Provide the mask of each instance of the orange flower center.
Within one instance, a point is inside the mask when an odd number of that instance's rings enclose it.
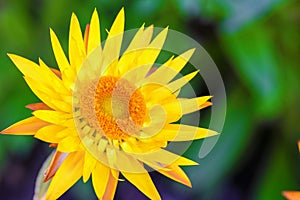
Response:
[[[97,85],[94,101],[94,108],[99,126],[102,132],[109,138],[113,140],[118,140],[127,138],[129,135],[134,134],[138,131],[140,126],[144,123],[146,115],[146,106],[144,98],[142,94],[135,86],[125,79],[121,79],[116,77],[108,76],[102,76]]]

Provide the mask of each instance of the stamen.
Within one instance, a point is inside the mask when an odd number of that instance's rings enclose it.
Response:
[[[100,138],[106,137],[107,139],[114,140],[122,140],[138,133],[146,118],[146,106],[144,98],[141,92],[131,83],[128,80],[111,76],[103,76],[98,81],[94,80],[81,86],[80,90],[78,109],[76,112],[77,126],[80,130],[80,137],[82,138],[89,137],[94,141],[93,144],[103,146],[99,144]],[[86,144],[92,145],[90,141]],[[93,135],[89,133],[94,132]]]
[[[135,133],[143,123],[145,119],[146,115],[146,107],[145,102],[143,96],[140,91],[135,88],[133,84],[126,80],[110,76],[105,76],[100,78],[96,91],[94,102],[95,102],[95,110],[96,114],[100,127],[105,135],[109,138],[113,140],[118,140],[126,138],[130,135]]]

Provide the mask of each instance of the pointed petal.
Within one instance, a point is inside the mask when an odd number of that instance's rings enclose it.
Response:
[[[95,9],[92,16],[90,24],[89,34],[88,39],[88,54],[95,48],[100,45],[101,45],[100,25],[98,14],[97,10]]]
[[[160,86],[157,84],[147,84],[141,87],[141,92],[142,92],[144,96],[148,106],[158,104],[163,104],[167,102],[177,101],[175,93],[179,90],[195,76],[198,72],[199,71],[196,71],[191,73],[168,84],[169,85]]]
[[[27,76],[33,78],[41,78],[36,76],[39,74],[37,74],[39,66],[35,63],[27,59],[17,55],[12,54],[8,54],[9,57],[16,66],[24,76]]]
[[[34,111],[37,110],[51,110],[51,108],[44,103],[42,102],[38,102],[40,103],[35,103],[26,105],[25,107],[29,109]]]
[[[37,118],[33,116],[20,121],[14,124],[2,131],[0,132],[3,134],[23,135],[33,135],[40,129],[50,124]]]
[[[118,14],[110,30],[106,42],[105,40],[105,45],[103,51],[103,55],[105,58],[103,65],[105,68],[109,66],[112,63],[118,60],[121,48],[123,36],[124,27],[125,19],[124,12],[124,8],[122,8]],[[110,71],[106,73],[115,73],[115,69],[114,67],[110,67],[106,70]]]
[[[124,172],[132,172],[137,173],[146,172],[143,165],[136,159],[131,156],[132,155],[127,154],[122,151],[117,151],[117,159],[116,166],[119,171]]]
[[[194,165],[198,165],[198,163],[186,158],[163,149],[158,150],[160,151],[151,152],[153,153],[135,155],[138,159],[146,163],[160,163],[162,169],[163,168],[164,168],[172,164],[172,165],[185,166]]]
[[[99,199],[103,198],[105,192],[107,187],[110,175],[110,168],[109,168],[101,163],[102,162],[98,162],[95,168],[92,173],[92,181],[94,189],[96,194]]]
[[[140,88],[140,90],[142,93],[144,97],[148,107],[159,104],[159,105],[163,104],[167,102],[171,102],[176,101],[176,97],[166,86],[162,86],[155,84],[146,84]]]
[[[141,191],[141,192],[145,194],[148,198],[157,200],[161,199],[159,194],[151,178],[146,170],[145,171],[147,172],[141,173],[135,173],[121,172],[125,178]]]
[[[97,161],[89,152],[86,152],[85,155],[84,167],[83,172],[83,181],[86,182],[87,182],[90,176],[96,165]]]
[[[45,182],[49,180],[54,176],[56,172],[63,162],[68,155],[68,153],[64,153],[57,151],[55,151],[54,155],[48,168],[45,174],[44,181]]]
[[[122,56],[118,64],[118,69],[120,73],[120,76],[122,76],[128,72],[132,69],[138,67],[138,59],[142,54],[145,49],[149,44],[151,40],[153,32],[153,25],[152,25],[148,27],[144,30],[144,25],[142,25],[142,26],[138,31],[134,37],[126,50]]]
[[[79,22],[77,16],[73,13],[72,13],[70,25],[69,40],[69,56],[71,67],[77,71],[79,71],[80,68],[86,56],[85,46],[84,45],[83,38]]]
[[[58,143],[57,150],[61,152],[66,152],[66,153],[70,152],[79,151],[80,149],[80,142],[81,142],[79,138],[77,137],[69,136],[63,139]]]
[[[134,61],[134,59],[139,55],[136,55],[142,52],[140,50],[136,50],[134,49],[138,48],[141,42],[144,28],[144,24],[137,32],[125,52],[124,52],[117,65],[117,67],[120,73],[120,76],[122,76],[129,71],[129,69]]]
[[[162,47],[166,38],[168,30],[168,28],[165,28],[164,30],[160,32],[146,48],[142,49],[141,53],[142,54],[137,56],[135,63],[131,64],[131,69],[127,69],[130,70],[136,68],[133,73],[126,74],[126,78],[131,81],[135,83],[139,86],[141,85],[141,81],[139,84],[139,81],[143,80],[146,76],[148,72],[151,68],[155,62],[155,61],[160,53]],[[141,50],[136,50],[139,51]]]
[[[28,84],[31,88],[40,89],[44,89],[49,92],[54,93],[55,89],[55,87],[57,87],[64,92],[67,90],[63,88],[61,80],[46,66],[45,66],[43,62],[41,67],[35,63],[25,58],[15,55],[11,54],[7,54],[16,66],[21,72],[24,76],[26,81],[27,78],[31,80],[38,85]],[[52,83],[53,80],[54,85],[50,83]]]
[[[194,166],[199,165],[198,163],[194,161],[187,158],[180,156],[182,157],[180,157],[172,163],[172,165],[183,166]]]
[[[38,130],[34,136],[34,137],[46,142],[51,143],[58,143],[60,142],[62,138],[58,137],[57,138],[57,133],[65,129],[66,128],[61,126],[55,125],[48,125],[50,126],[46,126]]]
[[[53,178],[51,182],[46,195],[46,199],[57,199],[64,193],[73,185],[77,182],[82,175],[84,154],[83,152],[77,152],[73,153],[70,153],[59,168]]]
[[[40,66],[33,62],[25,58],[16,55],[8,54],[10,58],[17,67],[22,73],[24,75],[25,79],[29,79],[35,82],[38,85],[28,85],[31,87],[42,89],[44,89],[49,92],[54,93],[55,91],[60,94],[65,94],[69,95],[70,93],[64,86],[62,81],[55,75],[51,69],[47,67],[45,63],[40,59],[39,58],[40,64]]]
[[[141,45],[143,37],[144,29],[144,24],[143,24],[136,33],[132,40],[131,41],[129,45],[124,53],[125,54],[131,51],[133,51],[141,47],[141,46],[143,47],[145,46]]]
[[[61,73],[62,79],[68,87],[69,86],[73,83],[73,80],[75,80],[76,74],[75,69],[72,69],[66,56],[64,52],[56,35],[52,29],[50,29],[50,36],[51,40],[52,48],[56,61]]]
[[[167,171],[166,169],[157,169],[156,171],[160,172],[160,173],[169,178],[176,181],[189,187],[192,187],[191,183],[189,179],[185,173],[180,167],[175,165],[172,165],[167,167]]]
[[[175,59],[169,60],[156,70],[153,74],[143,81],[143,83],[147,83],[148,82],[152,83],[156,83],[164,85],[169,83],[183,68],[189,60],[193,54],[195,50],[196,49],[191,49],[176,57]]]
[[[74,119],[73,118],[72,114],[68,113],[61,112],[52,110],[37,110],[32,113],[33,115],[42,120],[53,124],[64,125],[65,122],[70,119]]]
[[[71,105],[65,102],[60,98],[61,96],[56,93],[53,89],[48,87],[33,79],[25,76],[24,78],[26,82],[36,96],[43,102],[48,106],[54,110],[58,110],[68,112],[70,112],[72,108]]]
[[[105,192],[104,193],[102,200],[113,200],[114,198],[115,193],[117,186],[118,182],[118,178],[117,179],[113,174],[117,174],[117,177],[118,177],[119,173],[120,172],[113,169],[112,170],[111,168],[109,177]]]
[[[56,69],[52,68],[49,69],[60,79],[62,79],[62,76],[60,71]]]
[[[66,56],[55,33],[51,28],[50,30],[50,37],[53,51],[56,61],[61,72],[64,74],[64,72],[65,70],[70,68],[70,65],[68,60]]]
[[[170,91],[175,92],[180,89],[192,79],[197,75],[199,71],[198,70],[196,71],[191,73],[182,77],[183,78],[180,78],[170,83],[166,86]]]
[[[209,129],[192,126],[181,124],[167,124],[160,132],[151,138],[152,139],[156,140],[171,141],[185,141],[201,139],[209,137],[218,135],[219,133],[215,131]]]
[[[58,94],[68,95],[72,95],[71,90],[66,88],[62,80],[54,74],[50,68],[41,60],[43,59],[39,59],[39,66],[40,64],[39,70],[44,74],[43,79],[45,83],[44,84],[50,88]]]

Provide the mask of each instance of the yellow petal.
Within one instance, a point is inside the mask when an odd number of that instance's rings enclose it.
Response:
[[[124,172],[132,172],[136,173],[145,172],[145,170],[142,164],[137,160],[130,155],[128,154],[126,154],[122,151],[117,151],[117,160],[116,165],[118,170]]]
[[[180,157],[176,160],[174,160],[176,161],[172,163],[172,165],[183,166],[192,166],[199,165],[198,163],[194,161],[184,157]]]
[[[159,150],[162,146],[165,147],[167,142],[163,141],[164,142],[152,140],[150,142],[146,141],[128,141],[121,143],[121,146],[124,151],[128,153],[137,154],[147,154],[147,153]]]
[[[195,50],[196,49],[191,49],[176,57],[175,59],[169,60],[156,70],[156,71],[143,81],[143,83],[147,83],[148,82],[152,83],[156,83],[164,85],[170,82],[183,68],[189,60],[193,54]]]
[[[164,140],[171,141],[186,141],[200,139],[218,135],[219,133],[215,131],[208,129],[192,126],[181,124],[168,124],[161,130],[162,131],[150,139],[159,140],[161,140],[166,141]]]
[[[14,124],[2,131],[0,132],[3,134],[23,135],[33,135],[40,129],[50,124],[37,118],[33,116],[20,121]]]
[[[24,78],[26,82],[31,89],[38,98],[48,106],[53,109],[67,112],[70,112],[70,109],[72,109],[71,105],[67,103],[62,100],[60,100],[60,96],[54,91],[50,88],[45,86],[46,85],[41,84],[37,81],[29,77],[27,77],[25,76]]]
[[[64,138],[68,136],[74,136],[72,137],[78,136],[78,135],[75,129],[73,128],[68,128],[70,127],[66,128],[56,133],[56,137],[60,138]]]
[[[90,176],[96,165],[97,161],[89,152],[86,152],[85,154],[85,158],[83,172],[83,181],[86,182],[87,182]]]
[[[102,62],[103,59],[101,46],[97,46],[88,56],[83,62],[82,64],[83,70],[78,73],[76,82],[77,81],[78,81],[77,85],[81,83],[84,83],[81,85],[85,85],[87,81],[93,80],[97,78],[99,78],[99,76],[102,72],[103,69]]]
[[[167,102],[169,102],[176,101],[176,97],[175,93],[179,90],[195,76],[198,72],[198,70],[187,75],[172,82],[167,85],[164,86],[156,84],[147,84],[141,87],[141,91],[144,97],[145,97],[145,101],[147,102],[147,106],[149,106],[157,104],[163,104]]]
[[[140,160],[141,160],[146,163],[148,162],[153,163],[155,162],[160,164],[162,168],[166,167],[172,164],[173,165],[183,166],[188,165],[186,166],[193,165],[198,165],[197,163],[189,159],[182,157],[181,156],[168,151],[163,149],[159,149],[161,150],[145,154],[140,154],[134,155]]]
[[[34,137],[46,142],[51,143],[57,143],[63,138],[57,137],[57,133],[65,129],[64,127],[56,125],[48,125],[50,126],[46,126],[37,131]]]
[[[92,181],[94,189],[96,194],[99,199],[102,199],[106,190],[106,186],[107,187],[110,175],[110,169],[106,166],[101,163],[102,162],[97,162],[97,164],[95,168],[92,173]]]
[[[54,155],[48,168],[45,174],[44,181],[45,182],[49,180],[54,176],[56,172],[63,162],[68,155],[68,153],[64,153],[57,151],[55,151]]]
[[[183,77],[176,80],[172,82],[165,86],[170,90],[170,91],[175,92],[181,88],[193,78],[197,75],[199,71],[198,70],[196,71],[184,76]]]
[[[192,187],[191,183],[189,179],[185,173],[180,167],[175,165],[170,165],[172,166],[168,166],[167,169],[159,169],[155,170],[157,171],[169,178],[176,181],[189,187]]]
[[[113,76],[116,71],[114,70],[116,70],[114,65],[111,65],[112,62],[116,62],[118,60],[122,42],[124,27],[125,20],[124,13],[124,8],[122,8],[118,14],[110,30],[106,41],[103,50],[103,55],[105,59],[103,63],[103,65],[106,69],[110,64],[112,67],[107,68],[108,72],[107,73]]]
[[[142,41],[143,37],[144,29],[144,23],[139,29],[131,41],[129,45],[124,53],[125,54],[131,51],[133,51],[141,47],[141,46],[144,47],[140,44],[144,41]]]
[[[138,31],[132,40],[130,44],[126,50],[124,54],[131,51],[137,51],[141,53],[144,48],[148,46],[151,40],[153,33],[154,26],[152,25],[144,29],[144,23],[141,28]]]
[[[168,30],[168,28],[166,28],[162,31],[161,31],[147,47],[143,49],[140,55],[138,55],[136,61],[131,65],[131,69],[127,69],[130,70],[136,68],[132,73],[126,74],[126,78],[132,82],[136,83],[137,87],[138,86],[142,85],[140,81],[144,79],[151,68],[155,62],[160,52],[166,38]]]
[[[70,153],[59,168],[53,178],[51,182],[46,195],[46,199],[52,200],[57,199],[64,193],[73,185],[77,182],[82,175],[84,154],[83,152],[73,152],[75,153]]]
[[[118,69],[120,73],[120,76],[123,76],[132,69],[138,67],[138,59],[149,44],[151,40],[153,32],[153,25],[150,26],[144,30],[144,25],[142,25],[142,26],[135,35],[128,47],[122,56],[118,64]],[[132,73],[137,74],[138,72],[139,71],[135,71]],[[131,79],[128,77],[127,77],[127,78]]]
[[[66,84],[69,85],[75,80],[76,75],[75,70],[76,69],[72,69],[66,56],[64,52],[56,35],[52,29],[50,29],[50,35],[52,47],[53,52],[57,63],[60,70],[62,74],[62,80],[68,83]]]
[[[40,69],[43,73],[44,74],[45,74],[43,78],[44,78],[45,84],[46,85],[51,88],[52,88],[52,90],[57,92],[57,94],[69,95],[70,96],[72,95],[71,90],[66,88],[63,83],[61,79],[55,75],[51,69],[40,59],[39,58]]]
[[[49,95],[51,95],[55,94],[54,96],[56,97],[58,92],[58,94],[70,95],[71,93],[64,86],[62,81],[40,60],[41,66],[42,67],[39,66],[35,63],[25,58],[16,55],[8,54],[10,58],[21,72],[23,73],[26,81],[31,88],[31,89],[35,91],[37,90],[45,92],[50,93]],[[37,92],[36,95],[38,95]]]
[[[135,50],[139,47],[142,37],[144,28],[144,24],[137,32],[126,50],[120,59],[117,65],[117,67],[120,73],[120,76],[122,76],[129,71],[130,68],[135,58],[139,55],[136,55],[142,52],[139,50]]]
[[[146,48],[138,58],[137,61],[137,67],[142,66],[146,66],[141,68],[144,70],[140,72],[138,78],[137,76],[135,82],[139,82],[144,79],[147,75],[149,71],[155,62],[162,48],[167,36],[168,31],[168,27],[167,27],[156,36],[150,44]],[[138,83],[137,83],[137,85],[142,85]],[[148,28],[152,28],[154,27],[150,27]]]
[[[36,80],[40,80],[41,83],[43,81],[41,77],[40,78],[39,70],[39,66],[35,63],[25,58],[12,54],[8,54],[9,57],[20,71],[24,76],[27,76],[35,79]]]
[[[33,115],[42,120],[50,123],[60,125],[64,125],[64,124],[68,119],[72,119],[72,114],[57,111],[49,110],[37,110],[32,113]]]
[[[161,104],[160,105],[167,102],[171,102],[176,100],[176,96],[173,94],[171,90],[170,90],[165,86],[163,86],[155,84],[149,84],[142,86],[140,89],[145,99],[146,104],[147,102],[147,107],[150,107],[157,104]]]
[[[147,172],[146,169],[144,173],[135,173],[121,172],[126,179],[130,182],[136,187],[149,198],[155,200],[159,200],[161,199],[159,194],[151,178]]]
[[[57,150],[61,152],[70,152],[79,151],[80,149],[80,139],[77,137],[69,136],[65,138],[60,141],[57,147]]]
[[[298,191],[284,191],[283,190],[282,195],[289,200],[300,200],[300,192]]]
[[[118,177],[119,173],[119,172],[113,169],[112,170],[111,168],[110,173],[106,189],[104,194],[102,200],[113,200],[114,198],[115,193],[118,181],[118,178],[114,178],[116,177],[112,174],[117,174]]]
[[[106,151],[106,155],[108,162],[109,166],[112,168],[116,168],[117,166],[116,167],[117,161],[117,156],[115,148],[111,146],[107,146]]]
[[[185,114],[186,114],[194,112],[200,109],[212,96],[201,96],[203,97],[199,97],[188,99],[179,99],[179,102],[181,106],[183,116]]]
[[[77,71],[79,71],[80,68],[86,56],[86,53],[83,38],[80,26],[78,19],[74,13],[72,13],[70,25],[69,40],[69,56],[71,67]]]
[[[97,10],[95,9],[92,16],[90,24],[89,34],[88,39],[88,53],[89,53],[95,48],[100,45],[101,45],[100,25],[98,14]],[[102,50],[101,47],[100,49]]]

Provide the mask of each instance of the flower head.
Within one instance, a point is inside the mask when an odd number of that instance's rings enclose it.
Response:
[[[178,98],[179,90],[192,79],[198,72],[198,70],[180,78],[175,79],[193,54],[193,48],[176,57],[172,57],[160,67],[155,70],[153,66],[167,37],[168,27],[161,31],[157,36],[152,39],[154,27],[150,26],[146,28],[142,26],[135,34],[123,54],[121,49],[124,35],[124,11],[122,8],[108,33],[105,43],[101,45],[100,26],[97,10],[95,10],[83,37],[77,17],[73,13],[71,18],[69,38],[69,59],[65,54],[55,33],[50,29],[52,48],[60,71],[50,68],[40,59],[38,64],[16,55],[9,54],[10,58],[23,74],[26,82],[32,90],[42,102],[27,105],[33,112],[33,116],[19,122],[2,131],[3,134],[32,135],[36,138],[49,143],[56,149],[54,156],[45,175],[45,181],[52,179],[46,195],[46,199],[57,199],[77,181],[82,177],[85,183],[91,177],[94,189],[99,199],[113,199],[120,173],[125,178],[151,199],[161,199],[147,171],[147,166],[178,182],[191,187],[190,181],[180,166],[196,165],[197,163],[165,149],[171,141],[185,141],[203,138],[216,135],[216,132],[203,128],[176,123],[182,116],[199,110],[211,105],[210,96],[187,99]]]

